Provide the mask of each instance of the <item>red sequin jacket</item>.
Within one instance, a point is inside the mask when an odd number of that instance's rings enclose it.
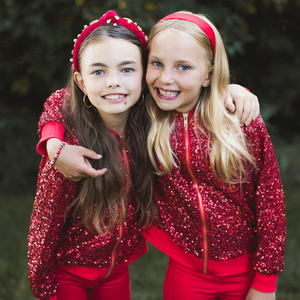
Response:
[[[54,296],[58,287],[55,277],[55,265],[84,266],[95,268],[107,268],[106,277],[110,274],[113,267],[130,262],[145,253],[147,249],[145,240],[140,235],[140,228],[138,224],[137,206],[129,190],[126,209],[127,217],[123,224],[117,226],[110,232],[103,235],[94,234],[85,229],[79,217],[74,218],[69,214],[64,222],[64,216],[66,209],[78,193],[79,184],[66,179],[50,162],[48,157],[43,156],[40,165],[36,196],[31,217],[28,241],[28,261],[30,286],[35,296],[40,299],[48,299]],[[52,118],[63,118],[60,112],[61,102],[65,89],[51,95],[45,104],[39,123],[39,131]],[[124,166],[128,168],[126,161],[130,164],[125,147],[122,148],[120,140],[120,149]],[[78,141],[74,141],[66,131],[64,139],[68,144],[78,144]],[[56,113],[49,114],[49,110]]]
[[[277,162],[271,141],[261,117],[259,117],[248,126],[243,129],[251,151],[256,159],[257,169],[247,170],[249,174],[248,181],[241,186],[233,185],[231,190],[228,185],[218,181],[212,173],[207,152],[207,137],[194,125],[193,110],[186,114],[176,113],[175,133],[171,137],[172,146],[180,162],[180,169],[174,168],[171,174],[160,177],[154,192],[162,220],[142,231],[142,235],[158,248],[172,258],[189,267],[218,276],[228,276],[250,271],[254,269],[256,274],[252,287],[263,292],[273,292],[276,288],[277,275],[282,272],[285,242],[285,228],[286,224],[284,198]],[[56,118],[51,118],[43,129],[43,135],[37,147],[40,153],[45,152],[44,141],[52,137],[62,139],[63,127],[59,124],[53,122],[61,122]]]
[[[233,185],[231,190],[228,184],[222,183],[213,175],[210,165],[208,151],[208,141],[206,137],[196,126],[194,120],[194,109],[188,113],[176,113],[175,131],[171,137],[171,144],[178,159],[180,168],[173,168],[172,173],[159,178],[155,191],[155,196],[160,212],[161,220],[146,230],[142,232],[143,236],[161,250],[184,265],[209,273],[221,276],[233,275],[252,270],[256,270],[256,278],[253,287],[259,290],[272,293],[276,288],[277,274],[282,272],[283,266],[286,226],[284,196],[278,166],[273,147],[263,121],[260,116],[248,126],[243,128],[251,152],[256,159],[257,169],[248,167],[247,172],[249,176],[247,182],[241,185]]]

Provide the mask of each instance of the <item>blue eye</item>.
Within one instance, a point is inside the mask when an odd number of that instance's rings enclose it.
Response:
[[[97,70],[92,73],[92,74],[96,75],[100,75],[104,74],[104,71],[101,70]]]
[[[186,70],[190,69],[190,67],[186,65],[182,65],[177,68],[182,71],[186,71]]]
[[[133,69],[131,68],[125,68],[121,71],[124,73],[129,73],[133,72]]]
[[[151,63],[156,67],[161,67],[162,65],[162,63],[158,61],[155,61]]]

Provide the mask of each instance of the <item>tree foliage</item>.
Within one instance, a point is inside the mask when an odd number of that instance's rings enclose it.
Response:
[[[28,140],[36,140],[34,124],[42,109],[42,105],[47,97],[55,90],[65,86],[67,72],[70,65],[71,52],[73,45],[72,41],[87,23],[98,18],[108,10],[113,9],[121,16],[132,18],[148,33],[157,20],[170,13],[180,10],[186,10],[203,13],[209,16],[221,33],[228,53],[234,81],[247,87],[260,98],[262,114],[267,122],[270,133],[278,145],[279,155],[285,163],[285,170],[292,170],[295,165],[300,166],[298,154],[300,122],[297,114],[299,107],[300,86],[298,80],[300,73],[299,33],[300,25],[298,18],[300,14],[300,0],[214,0],[176,0],[54,0],[50,1],[38,0],[0,0],[0,71],[1,75],[0,86],[0,136],[2,140],[0,150],[2,159],[14,150],[21,155],[12,157],[5,167],[0,166],[1,187],[9,181],[7,175],[7,166],[11,166],[11,175],[19,189],[30,182],[19,180],[14,174],[20,162],[29,156],[36,157],[34,145],[28,145]],[[21,173],[32,174],[32,169],[36,170],[37,163],[32,163],[26,167],[18,169]]]

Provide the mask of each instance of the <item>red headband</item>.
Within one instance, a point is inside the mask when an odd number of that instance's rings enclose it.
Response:
[[[97,28],[101,26],[107,26],[112,25],[116,26],[116,25],[124,27],[128,29],[136,35],[142,44],[146,56],[147,54],[147,47],[146,40],[147,38],[143,32],[141,27],[131,20],[127,18],[122,18],[117,15],[116,12],[111,10],[105,14],[98,20],[91,22],[89,26],[85,25],[83,30],[81,34],[78,34],[77,39],[74,39],[74,43],[73,58],[72,60],[74,69],[77,73],[79,70],[78,58],[78,54],[81,45],[88,35]]]
[[[215,54],[215,35],[213,30],[211,26],[204,20],[198,16],[188,13],[176,13],[169,15],[160,20],[159,23],[164,21],[177,19],[187,21],[195,24],[201,29],[202,29],[209,38],[213,49],[213,53]]]

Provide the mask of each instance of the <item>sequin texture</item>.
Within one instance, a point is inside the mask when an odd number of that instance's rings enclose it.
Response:
[[[207,138],[195,125],[193,111],[188,113],[188,127],[184,128],[184,118],[182,113],[177,112],[175,125],[171,140],[172,147],[179,161],[179,168],[174,167],[171,174],[165,175],[159,178],[155,192],[161,218],[155,225],[172,237],[173,241],[187,253],[205,260],[224,261],[242,256],[254,252],[254,269],[258,272],[264,274],[277,274],[282,271],[284,254],[286,223],[284,197],[278,166],[273,147],[263,121],[260,116],[248,126],[243,129],[250,148],[256,160],[257,169],[246,169],[249,175],[247,181],[241,185],[233,185],[232,189],[226,184],[216,179],[210,168],[208,142]],[[186,150],[189,146],[188,154]]]
[[[114,266],[127,263],[133,253],[136,246],[141,239],[140,234],[139,216],[136,212],[137,205],[129,189],[126,207],[127,214],[120,233],[120,225],[116,226],[111,232],[101,235],[91,233],[84,227],[80,219],[71,217],[71,213],[67,214],[65,223],[64,216],[66,209],[78,193],[79,184],[66,179],[50,162],[49,157],[43,157],[40,164],[36,196],[30,223],[28,242],[28,261],[30,286],[35,296],[40,299],[49,299],[55,295],[58,287],[55,278],[54,271],[57,264],[73,266],[82,266],[102,268],[110,268],[112,263],[112,254],[115,248]],[[49,121],[64,122],[63,115],[61,111],[62,100],[65,90],[61,90],[52,94],[45,104],[39,123],[39,129]],[[78,144],[78,140],[74,140],[66,131],[64,140],[69,144]],[[123,163],[125,167],[125,153],[121,150]],[[122,140],[119,138],[120,146]]]

